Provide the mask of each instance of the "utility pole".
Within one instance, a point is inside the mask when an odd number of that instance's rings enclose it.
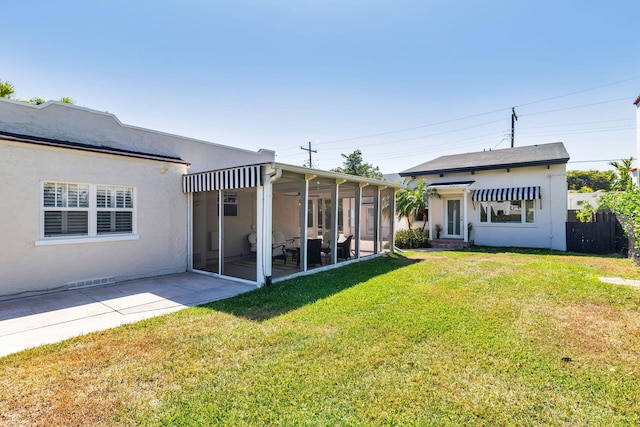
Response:
[[[312,150],[311,147],[311,143],[309,140],[308,147],[309,148],[306,148],[302,146],[300,148],[303,150],[308,151],[309,157],[309,168],[312,168],[312,153],[317,153],[317,150]]]
[[[519,120],[515,112],[515,107],[512,107],[511,126],[511,148],[514,148],[514,131],[515,121]]]

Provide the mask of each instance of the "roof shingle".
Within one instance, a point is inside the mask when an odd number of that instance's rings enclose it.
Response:
[[[401,177],[458,172],[465,172],[544,165],[567,163],[570,157],[562,142],[502,149],[443,156],[400,172]]]

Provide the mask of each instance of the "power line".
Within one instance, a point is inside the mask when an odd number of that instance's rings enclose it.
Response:
[[[537,129],[544,128],[549,128],[571,126],[588,125],[600,123],[620,122],[623,121],[635,122],[635,119],[629,118],[621,119],[604,120],[598,121],[582,122],[568,123],[564,123],[553,125],[540,126],[522,127],[518,128],[521,130]]]
[[[534,133],[530,134],[526,134],[522,137],[528,138],[535,137],[545,137],[567,135],[592,134],[597,133],[615,132],[632,130],[632,126],[627,126],[625,127],[606,128],[600,129],[590,129],[584,130],[566,131],[558,132],[543,134],[538,134]]]
[[[573,95],[606,87],[638,79],[640,79],[640,75],[636,76],[614,82],[602,85],[580,90],[571,92],[564,94],[530,102],[523,104],[517,105],[517,107],[521,107],[552,100]]]
[[[453,133],[461,131],[480,127],[500,122],[503,122],[503,118],[498,120],[492,121],[466,127],[462,128],[457,128],[452,130],[435,133],[431,134],[405,138],[375,143],[367,144],[367,147],[370,147],[395,143],[409,141],[418,139],[427,138]],[[329,148],[325,149],[326,151],[339,150],[343,150],[346,146],[343,145],[337,148]]]
[[[574,109],[585,108],[590,106],[599,105],[616,102],[629,99],[629,97],[622,97],[624,98],[619,98],[611,100],[598,102],[594,103],[558,109],[539,112],[524,114],[521,116],[528,116],[544,114],[561,111],[569,110]]]
[[[502,108],[494,110],[461,117],[412,127],[377,133],[360,136],[327,141],[323,142],[317,142],[316,145],[322,145],[370,138],[409,131],[423,128],[436,126],[496,113],[510,109],[508,108]],[[574,91],[559,95],[541,99],[517,105],[513,108],[518,107],[518,108],[570,96],[603,88],[635,80],[640,79],[640,74],[632,77],[601,85]],[[598,105],[602,103],[595,103],[581,106],[571,107],[560,109],[526,114],[529,115],[534,115],[560,111],[577,108],[581,108],[594,105]],[[629,98],[625,97],[614,100],[601,102],[604,103],[620,101]],[[292,149],[290,148],[284,148],[282,150]]]

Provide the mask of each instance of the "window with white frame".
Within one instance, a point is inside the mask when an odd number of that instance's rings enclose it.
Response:
[[[42,236],[46,238],[84,236],[92,237],[104,235],[125,234],[133,234],[135,212],[134,207],[134,187],[121,186],[55,182],[43,182],[42,187]]]
[[[508,200],[504,201],[494,201],[480,202],[480,223],[503,224],[533,224],[535,221],[535,200]]]
[[[114,186],[98,185],[96,189],[97,225],[97,235],[119,233],[132,233],[133,229],[133,187]]]
[[[226,190],[223,194],[223,208],[224,216],[238,216],[238,194],[234,192],[226,192]],[[218,207],[218,213],[219,211],[219,205]]]
[[[62,183],[52,182],[45,182],[43,186],[43,209],[44,237],[65,236],[80,236],[89,234],[89,186],[85,184]]]

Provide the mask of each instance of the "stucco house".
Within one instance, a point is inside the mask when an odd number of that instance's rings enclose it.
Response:
[[[568,211],[578,211],[582,209],[585,203],[587,203],[594,207],[597,207],[603,194],[605,194],[605,191],[593,192],[580,192],[573,190],[568,190],[567,207]]]
[[[341,262],[352,262],[393,249],[394,195],[398,184],[277,163],[274,151],[264,149],[255,152],[127,125],[111,114],[56,102],[34,105],[0,98],[0,197],[4,201],[0,216],[4,236],[0,241],[0,299],[54,290],[107,284],[138,278],[189,271],[251,282],[257,286],[314,269],[332,268]],[[321,259],[311,258],[318,239],[322,240]]]
[[[441,237],[480,245],[543,248],[566,250],[565,224],[567,217],[567,196],[566,167],[569,157],[563,143],[554,143],[443,156],[400,172],[400,176],[409,181],[423,179],[441,196],[430,199],[428,226],[431,238],[436,237],[436,224],[442,228]]]

